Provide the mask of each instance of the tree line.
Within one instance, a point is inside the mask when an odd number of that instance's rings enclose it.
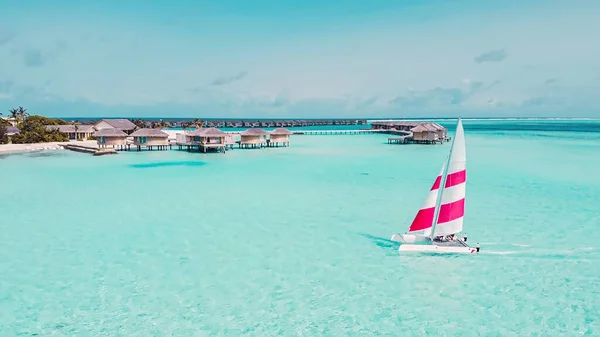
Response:
[[[13,125],[6,120],[0,118],[0,143],[5,144],[10,142],[16,144],[69,141],[68,136],[55,129],[48,129],[45,125],[67,125],[69,123],[61,119],[57,119],[36,115],[31,115],[22,107],[9,110],[8,117],[13,119],[16,123],[16,126],[20,132],[8,138],[6,128]]]

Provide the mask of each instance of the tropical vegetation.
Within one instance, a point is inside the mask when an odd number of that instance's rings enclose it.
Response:
[[[68,136],[56,130],[49,130],[45,125],[66,125],[70,123],[60,119],[56,119],[35,115],[31,115],[22,107],[9,110],[9,115],[16,120],[19,133],[11,136],[10,142],[17,144],[32,143],[69,141]],[[7,138],[5,134],[6,130],[5,128],[3,138]]]
[[[0,125],[0,144],[5,144],[9,143],[9,140],[7,134],[7,127],[4,125]]]
[[[7,126],[12,126],[12,124],[7,120],[0,118],[0,126],[9,127]]]

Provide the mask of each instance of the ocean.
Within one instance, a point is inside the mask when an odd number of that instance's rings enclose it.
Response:
[[[464,120],[467,149],[467,196],[464,228],[471,242],[480,242],[482,252],[473,256],[400,255],[397,244],[388,240],[392,234],[405,232],[424,200],[451,145],[388,145],[386,135],[292,136],[290,148],[235,149],[224,154],[177,151],[129,152],[99,157],[64,150],[0,156],[0,336],[488,336],[600,336],[600,168],[600,121],[500,121]],[[454,121],[441,121],[453,134]]]

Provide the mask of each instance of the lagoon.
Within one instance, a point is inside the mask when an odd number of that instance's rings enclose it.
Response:
[[[387,135],[319,136],[293,136],[291,147],[228,151],[225,155],[173,151],[120,153],[114,156],[96,157],[64,150],[0,156],[3,191],[0,195],[0,335],[161,336],[276,336],[280,335],[411,336],[599,335],[600,282],[600,173],[600,121],[465,121],[468,176],[465,227],[471,241],[481,242],[482,252],[476,256],[401,256],[389,238],[394,232],[404,232],[421,205],[449,149],[449,145],[387,145]]]

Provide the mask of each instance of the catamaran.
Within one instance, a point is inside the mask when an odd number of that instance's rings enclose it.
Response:
[[[422,207],[416,215],[408,230],[405,234],[394,234],[390,240],[401,243],[399,252],[451,253],[472,253],[479,252],[479,244],[474,248],[467,244],[467,236],[456,235],[462,233],[465,209],[466,185],[466,153],[464,132],[461,119],[459,118],[449,155],[443,165],[440,173],[437,177]]]

